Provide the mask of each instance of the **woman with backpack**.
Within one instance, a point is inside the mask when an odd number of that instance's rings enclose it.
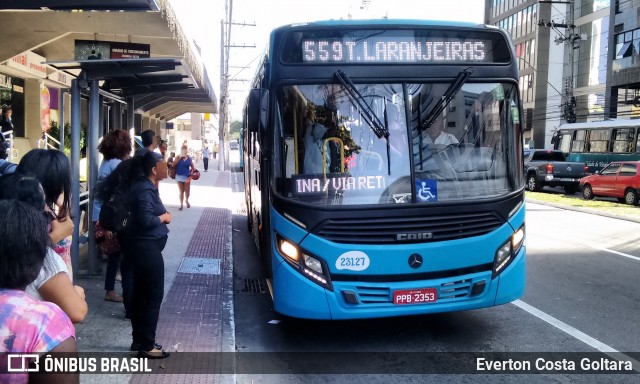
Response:
[[[102,219],[105,212],[127,212],[126,219],[120,221],[118,237],[125,259],[131,268],[133,279],[133,291],[131,307],[132,341],[131,350],[138,351],[138,356],[155,359],[165,358],[169,356],[155,340],[158,317],[164,293],[164,264],[162,253],[167,241],[169,230],[166,225],[171,222],[172,216],[165,208],[160,198],[156,185],[158,181],[158,163],[164,161],[150,152],[124,161],[98,186],[97,196],[104,202],[100,219],[105,222],[105,230],[116,226]]]
[[[93,224],[96,229],[96,239],[99,243],[102,250],[107,257],[107,264],[104,289],[105,289],[105,296],[104,300],[115,302],[124,302],[125,312],[125,317],[129,318],[131,299],[132,280],[129,268],[126,262],[122,262],[122,253],[115,234],[102,228],[99,222],[100,213],[102,205],[102,201],[98,199],[94,199],[92,215],[92,220]],[[129,133],[123,130],[116,130],[106,133],[98,147],[98,151],[103,155],[103,159],[99,166],[97,182],[100,183],[124,160],[128,159],[132,150],[131,139]],[[115,282],[118,269],[121,269],[123,295],[121,296],[115,292]]]

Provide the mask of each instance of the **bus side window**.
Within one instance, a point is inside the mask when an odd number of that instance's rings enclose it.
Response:
[[[586,142],[586,135],[587,131],[585,130],[576,130],[574,133],[574,139],[571,145],[571,152],[578,152],[576,153],[585,152],[586,150],[585,146]]]
[[[620,129],[615,129],[613,133],[612,152],[617,153],[628,153],[632,151],[633,139],[634,130],[630,128],[624,128]]]

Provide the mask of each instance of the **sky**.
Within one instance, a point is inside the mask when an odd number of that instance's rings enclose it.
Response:
[[[482,23],[484,18],[484,0],[226,0],[232,2],[232,19],[234,23],[255,24],[255,26],[233,25],[231,33],[231,45],[255,45],[255,48],[231,48],[229,64],[230,78],[236,80],[250,80],[254,75],[259,58],[263,54],[271,30],[282,25],[294,23],[333,19],[344,19],[383,18],[445,20]],[[220,78],[221,22],[225,13],[225,0],[170,0],[185,33],[202,49],[202,58],[217,97],[220,95]],[[232,81],[229,86],[231,100],[230,113],[232,119],[240,120],[242,107],[248,91],[248,82]]]

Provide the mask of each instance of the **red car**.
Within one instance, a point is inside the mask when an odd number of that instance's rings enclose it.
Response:
[[[640,174],[639,169],[640,165],[640,161],[622,161],[611,163],[597,173],[580,179],[580,185],[584,199],[592,199],[596,196],[615,197],[621,202],[632,205],[637,205],[640,188]]]

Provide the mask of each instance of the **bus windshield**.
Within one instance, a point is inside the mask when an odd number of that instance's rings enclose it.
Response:
[[[276,191],[283,196],[309,204],[342,205],[377,204],[422,204],[492,198],[506,195],[520,187],[521,171],[516,165],[518,154],[514,144],[518,136],[514,125],[519,125],[517,86],[507,83],[464,83],[434,120],[431,115],[452,83],[352,84],[355,89],[349,89],[337,82],[330,84],[287,85],[277,90],[278,109],[273,161]]]

